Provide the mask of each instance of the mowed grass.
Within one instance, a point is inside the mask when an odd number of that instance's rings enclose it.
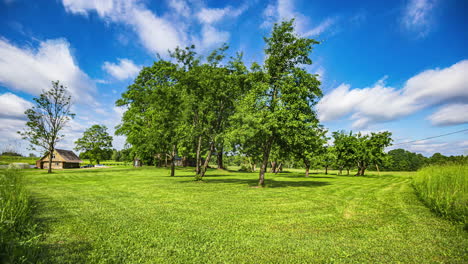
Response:
[[[175,177],[170,177],[168,169],[144,168],[135,169],[123,168],[63,170],[50,175],[40,170],[28,170],[29,188],[36,202],[36,215],[43,233],[39,263],[318,263],[322,262],[387,263],[391,262],[424,263],[445,262],[466,264],[468,235],[463,228],[435,215],[417,198],[411,185],[411,172],[400,175],[387,172],[363,177],[314,174],[309,178],[304,178],[303,173],[298,171],[276,175],[267,173],[267,188],[254,188],[257,182],[257,173],[243,173],[218,170],[210,170],[204,182],[194,182],[192,169],[178,169]]]

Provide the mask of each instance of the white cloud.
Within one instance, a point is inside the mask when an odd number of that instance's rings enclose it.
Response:
[[[135,77],[139,72],[141,67],[134,64],[133,61],[126,59],[118,59],[118,63],[105,62],[103,66],[103,69],[118,80],[123,80]]]
[[[447,68],[441,69],[428,70],[418,74],[406,81],[403,88],[399,90],[392,87],[386,87],[384,79],[379,81],[371,87],[360,89],[351,89],[350,84],[342,84],[321,99],[317,106],[319,117],[321,121],[328,121],[335,120],[351,113],[351,119],[354,120],[353,128],[362,128],[366,127],[370,124],[393,120],[411,114],[418,110],[438,104],[449,103],[453,101],[468,101],[468,60],[463,60]]]
[[[183,0],[168,0],[167,2],[170,8],[171,8],[177,13],[184,17],[189,17],[191,14],[191,10],[187,2]]]
[[[429,119],[433,125],[440,126],[444,126],[461,124],[468,123],[468,103],[466,104],[452,104],[441,108],[436,112],[429,117]]]
[[[229,38],[230,33],[223,31],[219,31],[214,27],[210,25],[204,25],[202,28],[202,40],[201,45],[204,47],[211,47],[222,44],[227,42]]]
[[[207,45],[214,45],[227,41],[230,34],[213,27],[211,24],[219,21],[225,18],[235,18],[245,11],[248,5],[243,5],[237,9],[230,6],[223,8],[207,8],[200,2],[189,2],[201,11],[194,15],[188,1],[181,0],[171,1],[166,1],[170,11],[159,15],[149,9],[141,1],[111,0],[100,1],[92,0],[61,0],[67,12],[88,16],[89,13],[96,12],[100,18],[109,23],[117,23],[126,25],[135,31],[142,45],[152,54],[159,54],[163,56],[167,56],[167,51],[172,50],[177,47],[182,47],[193,43],[199,45],[198,49],[205,50],[212,47]],[[215,42],[212,33],[216,33],[220,34],[220,40]],[[194,27],[196,21],[202,23],[202,30]],[[206,25],[211,25],[211,27],[206,27]]]
[[[243,5],[238,8],[234,8],[230,6],[228,6],[224,8],[202,8],[196,15],[199,21],[206,24],[210,24],[218,22],[226,18],[227,17],[237,17],[243,13],[247,8],[247,5]]]
[[[336,19],[328,18],[327,18],[319,24],[319,25],[308,31],[303,34],[304,37],[312,36],[316,36],[321,34],[331,27],[336,21],[334,20]]]
[[[32,107],[32,103],[26,100],[11,93],[7,92],[8,93],[1,94],[0,97],[0,117],[20,118],[24,118],[25,116],[24,112],[28,109]]]
[[[0,123],[2,124],[0,127],[0,145],[10,144],[11,142],[16,141],[21,139],[21,136],[16,132],[22,130],[25,126],[25,121],[23,120],[0,117]]]
[[[174,24],[164,18],[157,16],[141,4],[136,1],[114,0],[97,1],[81,0],[61,0],[67,12],[78,14],[87,15],[91,12],[96,12],[100,17],[109,22],[122,23],[127,25],[134,29],[144,47],[152,53],[158,53],[165,55],[168,49],[172,49],[182,44],[185,37],[179,32]]]
[[[48,90],[51,86],[51,81],[60,80],[61,83],[68,87],[73,99],[79,102],[94,102],[92,95],[96,92],[95,83],[79,68],[70,51],[70,45],[66,40],[62,39],[49,40],[39,43],[39,47],[35,50],[28,48],[21,48],[14,45],[4,39],[0,39],[0,84],[10,89],[25,92],[34,95],[40,94],[42,90]]]
[[[296,31],[301,35],[305,37],[309,37],[318,35],[323,33],[330,29],[336,22],[336,18],[327,18],[314,27],[311,27],[311,23],[309,17],[306,16],[299,12],[295,11],[295,0],[277,0],[276,4],[269,4],[263,12],[263,17],[264,21],[261,26],[263,28],[267,28],[272,26],[275,22],[279,22],[283,20],[289,20],[293,18],[295,19]]]
[[[408,30],[412,32],[418,32],[419,37],[423,37],[429,33],[431,24],[431,13],[435,6],[436,2],[435,0],[410,0],[404,10],[404,13],[402,19],[402,25]]]

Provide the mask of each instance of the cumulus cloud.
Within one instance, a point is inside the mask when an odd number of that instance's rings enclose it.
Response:
[[[243,13],[247,8],[249,6],[245,5],[243,5],[238,8],[235,8],[231,6],[228,6],[224,8],[202,8],[196,15],[199,21],[206,24],[210,24],[218,22],[222,20],[227,17],[237,17]]]
[[[442,69],[427,70],[418,74],[406,81],[402,89],[397,89],[393,87],[386,87],[384,78],[371,87],[351,89],[350,84],[342,84],[323,97],[317,105],[320,121],[326,121],[334,120],[350,114],[353,121],[354,119],[353,128],[362,128],[366,127],[370,124],[394,120],[400,117],[408,115],[424,108],[439,104],[444,104],[462,101],[467,103],[468,99],[468,60],[463,60],[449,67]]]
[[[468,103],[466,104],[452,104],[441,108],[430,116],[429,115],[429,119],[433,125],[439,126],[443,126],[456,125],[461,124],[468,123]]]
[[[213,26],[201,28],[203,29],[196,34],[191,26],[197,21],[205,25],[210,25],[227,17],[234,18],[238,17],[247,8],[246,4],[237,9],[230,6],[223,8],[208,8],[197,2],[194,5],[200,6],[200,12],[194,14],[190,6],[189,2],[183,0],[169,1],[167,3],[170,11],[164,14],[158,15],[149,9],[141,1],[113,0],[96,1],[82,0],[61,0],[64,6],[66,11],[75,14],[87,16],[93,12],[97,13],[99,17],[109,23],[118,23],[126,25],[133,29],[137,35],[142,45],[150,52],[154,54],[167,55],[167,51],[191,43],[196,43],[201,50],[211,48],[205,45],[219,44],[225,41],[229,38],[229,33],[213,28]],[[219,41],[214,41],[211,32],[221,33]]]
[[[126,59],[118,59],[118,63],[105,62],[103,66],[103,69],[115,78],[119,80],[123,80],[135,77],[139,72],[141,67],[134,64],[132,60]]]
[[[5,93],[0,95],[0,117],[13,118],[24,118],[25,116],[24,112],[28,109],[32,107],[32,103],[28,101],[9,92]]]
[[[401,21],[404,28],[412,32],[418,32],[419,37],[423,37],[429,33],[431,25],[431,13],[435,6],[436,2],[435,0],[410,0],[404,10],[403,16]]]
[[[90,79],[88,75],[81,70],[75,61],[70,51],[70,44],[64,39],[47,40],[39,43],[38,49],[22,48],[14,45],[5,39],[0,39],[0,84],[10,89],[23,92],[34,95],[37,95],[51,87],[51,81],[60,80],[60,82],[68,87],[73,99],[79,102],[94,102],[92,95],[96,92],[95,83]]]
[[[191,10],[187,2],[183,0],[168,0],[167,2],[170,8],[171,8],[178,14],[184,17],[189,17],[191,14]]]
[[[272,26],[276,22],[284,20],[289,20],[293,18],[295,19],[296,31],[301,35],[305,37],[316,36],[321,34],[325,32],[331,28],[336,22],[336,18],[327,18],[314,27],[311,26],[310,18],[295,10],[295,0],[277,0],[277,2],[273,4],[269,4],[265,9],[263,13],[263,17],[264,21],[261,26],[263,28],[267,28]]]

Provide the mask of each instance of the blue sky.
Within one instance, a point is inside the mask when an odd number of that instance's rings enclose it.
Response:
[[[106,124],[112,132],[120,120],[122,109],[116,108],[114,103],[133,80],[142,66],[149,66],[160,55],[167,58],[167,49],[194,44],[202,55],[226,42],[230,44],[230,53],[243,51],[246,63],[263,62],[263,36],[267,36],[273,23],[295,17],[297,34],[322,41],[311,54],[315,64],[307,68],[310,72],[319,74],[325,95],[316,107],[322,123],[331,131],[346,130],[367,132],[387,130],[392,131],[395,144],[443,134],[468,128],[468,35],[467,0],[339,1],[276,0],[268,1],[220,1],[178,0],[174,1],[74,0],[31,1],[21,0],[0,0],[0,124],[0,147],[12,145],[26,153],[27,143],[20,140],[16,134],[25,124],[23,112],[31,105],[31,99],[50,86],[50,80],[60,80],[67,85],[76,101],[74,107],[77,117],[65,131],[67,136],[59,147],[72,149],[74,142],[86,128],[94,124]],[[468,132],[397,146],[428,155],[438,152],[446,154],[468,154]],[[123,146],[124,138],[116,137],[113,144],[117,149]]]

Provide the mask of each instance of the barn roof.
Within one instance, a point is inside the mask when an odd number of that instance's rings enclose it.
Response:
[[[55,149],[60,156],[67,162],[82,162],[80,159],[73,151],[60,149]]]
[[[77,163],[81,163],[83,162],[73,151],[60,149],[54,149],[55,153],[59,154],[59,156],[64,160],[60,160],[58,161]],[[48,157],[48,153],[47,153],[39,160],[42,161]]]

